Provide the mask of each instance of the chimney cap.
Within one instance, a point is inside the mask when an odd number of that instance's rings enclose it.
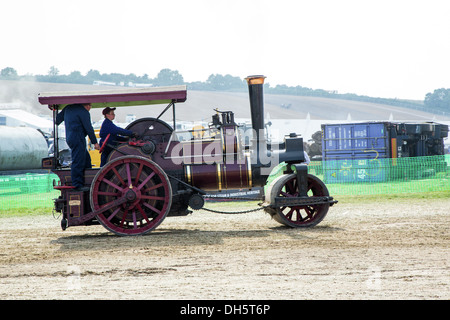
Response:
[[[251,75],[244,79],[247,80],[248,85],[259,84],[263,84],[266,77],[262,75]]]

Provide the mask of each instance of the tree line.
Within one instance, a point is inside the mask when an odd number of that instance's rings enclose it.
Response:
[[[446,115],[450,115],[450,89],[440,88],[441,89],[437,89],[432,93],[427,93],[424,101],[424,105],[427,109],[436,111]]]
[[[97,81],[123,86],[165,86],[186,84],[190,90],[219,91],[246,92],[247,88],[245,79],[230,75],[212,74],[208,77],[206,81],[185,82],[183,76],[176,70],[172,70],[167,68],[160,70],[156,77],[152,78],[147,74],[140,76],[132,73],[128,74],[112,73],[101,73],[97,70],[90,69],[85,75],[78,71],[73,71],[67,75],[61,74],[56,66],[52,66],[46,75],[18,75],[17,71],[13,68],[9,67],[0,70],[0,79],[7,80],[29,80],[41,82],[63,83],[86,84],[92,84]],[[321,89],[314,89],[301,86],[297,86],[277,85],[273,88],[269,83],[265,83],[264,88],[265,93],[288,95],[321,97],[339,99],[369,102],[409,108],[424,111],[450,116],[450,89],[441,88],[426,94],[424,101],[414,101],[398,99],[381,98],[352,94],[353,93],[340,94],[335,91],[329,91]]]

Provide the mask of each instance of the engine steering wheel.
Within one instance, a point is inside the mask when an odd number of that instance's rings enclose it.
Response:
[[[110,136],[110,134],[108,134],[100,149],[99,148],[99,153],[102,153],[106,145],[108,140],[109,140]]]

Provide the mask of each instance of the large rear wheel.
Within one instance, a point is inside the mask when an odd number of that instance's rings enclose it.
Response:
[[[143,157],[135,156],[125,156],[113,160],[106,164],[96,175],[91,185],[90,198],[92,210],[98,210],[105,206],[112,204],[116,201],[122,199],[126,201],[111,208],[102,213],[97,215],[98,221],[107,229],[121,236],[145,234],[153,230],[163,221],[170,209],[172,201],[172,191],[168,177],[158,165],[152,161]]]

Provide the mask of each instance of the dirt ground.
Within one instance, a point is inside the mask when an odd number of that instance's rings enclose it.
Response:
[[[117,237],[101,226],[75,227],[62,231],[58,221],[51,214],[0,218],[0,299],[226,299],[308,300],[323,299],[431,299],[448,300],[450,296],[449,241],[450,199],[420,200],[384,201],[362,204],[340,202],[331,208],[326,218],[316,227],[309,229],[292,229],[281,226],[262,211],[238,215],[221,215],[204,211],[197,211],[187,217],[169,217],[151,234],[135,237]],[[243,203],[241,207],[253,208],[255,203]]]

